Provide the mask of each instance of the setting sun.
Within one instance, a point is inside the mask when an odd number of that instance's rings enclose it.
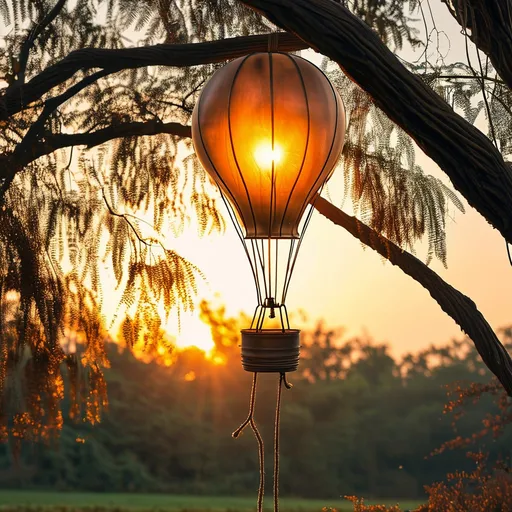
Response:
[[[176,335],[176,346],[180,349],[195,347],[209,355],[211,353],[215,346],[214,342],[212,338],[210,329],[207,325],[191,315],[183,315],[181,322],[181,329]]]

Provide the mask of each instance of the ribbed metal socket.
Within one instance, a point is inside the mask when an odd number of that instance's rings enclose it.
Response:
[[[291,372],[297,370],[298,366],[300,351],[300,330],[294,329],[288,329],[284,331],[279,329],[266,329],[258,331],[254,329],[246,329],[241,331],[241,357],[244,370],[251,372],[273,372],[280,373]]]

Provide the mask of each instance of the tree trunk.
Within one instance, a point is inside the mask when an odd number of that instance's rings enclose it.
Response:
[[[508,394],[512,397],[512,359],[472,300],[447,283],[431,269],[415,257],[380,235],[354,217],[350,216],[334,206],[322,197],[317,197],[314,207],[323,215],[336,224],[344,228],[361,241],[387,259],[427,289],[432,297],[440,306],[461,328],[472,340],[483,361],[499,380]]]
[[[330,0],[241,0],[246,4],[265,15],[268,19],[286,30],[296,34],[314,48],[336,61],[349,76],[372,96],[378,106],[413,138],[426,154],[432,158],[450,178],[454,186],[505,238],[508,242],[512,244],[512,175],[502,156],[485,135],[453,111],[451,107],[416,76],[408,71],[370,28],[343,6]]]

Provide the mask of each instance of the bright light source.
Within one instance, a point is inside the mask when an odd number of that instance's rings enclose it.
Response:
[[[269,143],[262,143],[255,149],[254,153],[254,157],[257,164],[261,170],[271,170],[272,162],[274,162],[274,165],[280,162],[283,155],[283,151],[279,145],[274,143],[274,149],[272,149],[272,145]]]

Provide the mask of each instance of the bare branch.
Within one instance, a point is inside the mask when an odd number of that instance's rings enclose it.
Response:
[[[43,138],[35,142],[20,153],[0,154],[0,170],[5,171],[5,177],[0,173],[1,184],[0,189],[0,203],[2,202],[3,194],[13,180],[16,173],[22,170],[25,166],[41,157],[63,148],[79,146],[86,146],[90,149],[96,146],[117,138],[162,134],[168,134],[183,138],[191,138],[191,127],[174,122],[164,123],[154,120],[144,122],[134,122],[115,124],[92,132],[72,134],[45,134]]]
[[[33,28],[29,31],[20,51],[19,58],[19,64],[20,68],[18,73],[18,85],[23,85],[25,80],[25,72],[28,61],[30,50],[37,39],[41,34],[45,28],[49,26],[58,15],[64,6],[66,0],[58,0],[54,7],[46,14],[40,22],[36,22]]]
[[[0,99],[0,120],[6,119],[42,97],[54,87],[71,78],[77,71],[98,68],[113,71],[158,65],[165,66],[186,67],[220,62],[249,54],[256,51],[266,51],[268,47],[268,35],[239,37],[202,43],[180,44],[163,44],[151,46],[120,49],[109,49],[87,48],[74,51],[61,61],[49,67],[25,84],[19,84],[7,89]],[[307,48],[308,44],[291,34],[279,33],[279,48],[283,51],[294,51]]]
[[[115,124],[108,127],[91,132],[86,133],[66,134],[58,134],[46,135],[44,140],[34,146],[33,151],[30,157],[30,162],[42,156],[47,155],[59,149],[76,146],[85,146],[89,149],[114,139],[118,138],[162,134],[168,134],[183,138],[191,138],[191,130],[190,126],[180,124],[175,122],[163,123],[156,120],[151,120],[144,122],[134,122]]]
[[[451,286],[432,270],[417,258],[402,249],[361,222],[356,218],[348,215],[321,197],[318,197],[313,205],[323,215],[336,224],[346,229],[355,237],[387,259],[423,286],[440,306],[442,310],[450,316],[473,341],[482,359],[489,369],[497,376],[509,396],[512,396],[512,359],[472,300]]]
[[[512,63],[510,57],[512,53],[512,0],[487,0],[483,2],[479,0],[441,0],[447,7],[450,13],[461,26],[472,42],[490,58],[494,68],[511,89],[512,87]],[[470,31],[469,35],[466,30]]]
[[[36,141],[43,133],[45,123],[56,109],[66,101],[88,86],[95,82],[100,78],[107,75],[111,72],[106,70],[102,70],[88,76],[58,96],[48,99],[45,103],[43,109],[38,118],[30,127],[22,140],[16,147],[13,153],[9,157],[13,165],[8,167],[4,166],[5,172],[2,183],[0,187],[0,202],[2,201],[5,193],[9,187],[17,173],[23,167],[35,159],[32,157],[37,148]]]

